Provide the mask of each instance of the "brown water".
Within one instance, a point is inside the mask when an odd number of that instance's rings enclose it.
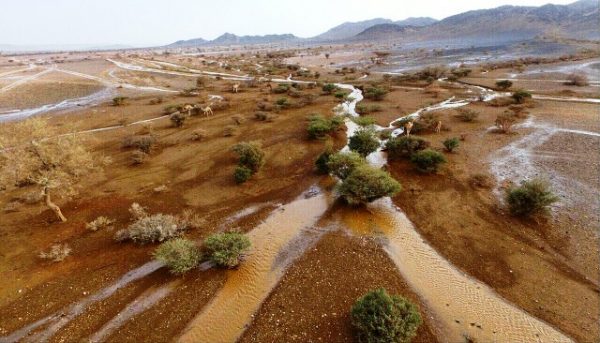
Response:
[[[297,239],[304,229],[311,229],[325,212],[329,206],[328,199],[325,195],[319,193],[307,198],[303,197],[280,207],[263,222],[247,235],[252,243],[252,250],[239,269],[228,272],[227,281],[221,290],[195,319],[194,318],[179,338],[179,342],[210,343],[224,343],[235,342],[241,335],[264,300],[279,281],[290,262],[289,258],[282,258],[282,252],[289,250],[298,250],[298,246],[303,245]],[[298,251],[296,256],[302,252]]]
[[[442,333],[439,338],[444,341],[453,342],[464,342],[467,336],[478,342],[572,342],[572,340],[547,324],[537,319],[504,299],[488,286],[472,278],[459,270],[441,256],[419,235],[403,212],[394,206],[389,198],[384,198],[370,205],[367,211],[353,211],[344,215],[343,223],[357,234],[373,234],[382,236],[385,240],[383,247],[397,266],[403,277],[420,296],[434,315],[441,326]]]

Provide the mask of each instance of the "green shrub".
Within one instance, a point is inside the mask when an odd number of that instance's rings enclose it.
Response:
[[[327,94],[331,94],[339,88],[334,84],[330,83],[328,83],[322,86],[322,88],[323,92]]]
[[[349,176],[345,178],[337,190],[340,196],[350,205],[358,205],[368,203],[386,196],[392,196],[401,190],[401,185],[386,172],[377,168],[371,166],[367,164],[363,164],[358,166],[351,172]]]
[[[325,149],[318,157],[315,162],[315,166],[318,173],[321,174],[328,174],[330,170],[329,171],[328,163],[332,154],[333,154],[333,148],[332,144],[329,140],[326,145]]]
[[[345,91],[341,90],[334,92],[334,96],[339,99],[343,99],[346,98],[347,94]]]
[[[436,151],[430,149],[426,149],[415,153],[411,157],[411,161],[417,168],[420,172],[427,173],[432,173],[437,171],[439,165],[446,162],[444,155]]]
[[[386,143],[386,148],[389,159],[396,160],[402,158],[410,157],[411,156],[418,151],[424,150],[430,146],[430,143],[424,139],[412,136],[407,137],[405,136],[399,136],[401,137],[390,138]]]
[[[418,308],[408,300],[400,296],[393,295],[389,295],[385,289],[381,288],[368,293],[356,301],[351,310],[351,318],[353,327],[356,329],[358,336],[358,342],[363,343],[405,343],[410,342],[415,335],[422,321]]]
[[[558,200],[558,196],[557,198],[550,189],[548,183],[538,179],[534,179],[530,181],[522,181],[520,186],[508,189],[506,195],[506,200],[509,205],[510,210],[513,215],[522,216],[527,216],[535,213],[544,211],[552,204]]]
[[[254,173],[256,172],[263,166],[265,154],[258,143],[254,142],[242,142],[233,146],[232,150],[237,154],[239,158],[238,162],[240,166],[243,166],[249,169]]]
[[[201,254],[199,249],[194,242],[183,238],[177,238],[163,243],[157,248],[153,254],[154,258],[164,263],[173,274],[182,274],[196,267],[199,263],[201,259]]]
[[[112,100],[113,106],[120,106],[125,105],[126,100],[128,99],[127,97],[119,96],[118,97],[114,97]]]
[[[377,101],[383,100],[388,91],[382,88],[376,87],[370,87],[365,90],[364,95],[365,98]]]
[[[516,102],[520,104],[525,102],[526,100],[527,99],[532,98],[532,94],[529,92],[525,90],[518,90],[514,92],[513,91],[512,97],[515,101]]]
[[[380,143],[376,136],[375,132],[371,129],[362,128],[356,131],[354,135],[350,137],[349,142],[349,146],[350,150],[357,152],[363,156],[366,156],[375,151],[380,147]]]
[[[508,80],[500,80],[496,82],[496,87],[500,89],[501,90],[505,90],[509,89],[513,85],[512,81]]]
[[[205,256],[212,262],[221,267],[232,268],[238,266],[244,253],[250,248],[251,244],[248,238],[243,234],[235,232],[214,234],[208,237],[204,242]]]
[[[382,111],[381,106],[377,105],[369,105],[357,104],[356,107],[356,112],[362,115],[370,113]]]
[[[309,123],[307,129],[310,138],[312,139],[321,138],[330,133],[338,129],[343,123],[343,117],[335,116],[330,119],[324,117],[320,115],[312,115],[309,119]]]
[[[276,103],[275,101],[276,105],[282,108],[288,108],[292,105],[286,97],[282,97],[278,99],[277,98]]]
[[[273,93],[278,94],[280,94],[287,93],[290,87],[288,84],[280,84],[275,88],[273,89]]]
[[[251,178],[254,173],[252,170],[244,166],[237,166],[235,170],[234,171],[234,178],[236,182],[236,183],[240,184],[245,182]]]
[[[152,135],[131,135],[133,136],[128,136],[124,138],[122,145],[123,148],[136,148],[142,151],[147,154],[149,153],[156,144],[157,140],[156,136]]]
[[[459,139],[455,137],[453,138],[449,138],[443,141],[443,144],[445,148],[448,152],[451,152],[459,146]]]
[[[335,176],[343,180],[347,178],[358,166],[366,164],[366,162],[362,156],[355,152],[340,152],[330,155],[327,164],[327,168],[330,173]]]
[[[368,116],[362,116],[358,117],[353,117],[352,120],[358,125],[364,127],[370,126],[374,125],[376,121],[374,117]]]
[[[468,109],[464,109],[462,108],[457,110],[458,113],[455,116],[460,120],[464,122],[472,122],[478,118],[479,114],[479,113],[475,111]]]

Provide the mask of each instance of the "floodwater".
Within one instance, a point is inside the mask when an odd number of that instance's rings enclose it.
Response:
[[[299,236],[303,229],[311,229],[325,212],[329,206],[327,196],[319,192],[313,195],[302,196],[298,199],[281,207],[268,217],[265,221],[250,232],[248,236],[252,244],[252,250],[245,260],[237,270],[232,270],[228,274],[226,283],[220,291],[184,331],[179,339],[180,342],[209,343],[222,343],[235,342],[241,335],[252,320],[253,315],[276,285],[293,258],[280,258],[281,252],[295,249],[290,243],[298,244],[295,238]],[[299,255],[302,251],[298,251],[293,257]]]

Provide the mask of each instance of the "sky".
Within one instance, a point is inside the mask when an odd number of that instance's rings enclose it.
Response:
[[[277,33],[291,33],[301,37],[312,37],[346,21],[358,21],[380,17],[398,20],[410,17],[427,16],[440,19],[469,10],[495,7],[509,4],[525,6],[539,6],[547,3],[566,4],[576,0],[357,0],[144,0],[0,0],[0,44],[27,45],[104,45],[121,44],[135,46],[147,46],[167,44],[182,39],[198,38],[213,39],[226,32],[242,35],[259,35]]]

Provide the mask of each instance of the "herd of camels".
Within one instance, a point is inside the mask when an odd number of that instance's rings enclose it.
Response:
[[[198,109],[202,111],[203,115],[207,117],[215,114],[214,113],[210,105],[203,107],[199,105],[193,105],[187,104],[183,107],[183,111],[187,113],[189,117],[194,109]],[[407,137],[409,137],[414,124],[412,120],[408,120],[404,125],[404,131]],[[239,83],[233,84],[231,89],[232,93],[238,93],[240,85]],[[438,121],[435,128],[435,132],[438,133],[441,131],[442,126],[442,122]],[[267,83],[267,87],[271,93],[272,90],[272,85],[269,83]]]

